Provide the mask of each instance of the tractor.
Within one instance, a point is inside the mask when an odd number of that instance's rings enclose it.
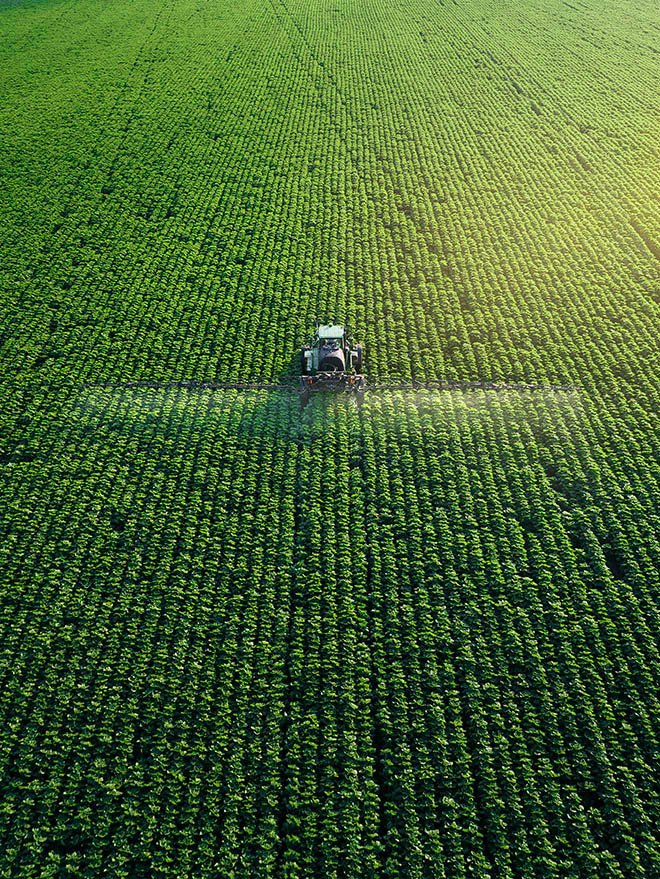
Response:
[[[304,406],[312,393],[324,391],[342,391],[354,394],[359,405],[363,402],[365,391],[365,377],[362,373],[362,344],[355,344],[347,335],[343,325],[318,325],[310,343],[301,348],[301,365],[300,388],[301,400]]]

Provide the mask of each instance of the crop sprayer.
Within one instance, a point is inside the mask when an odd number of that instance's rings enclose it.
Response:
[[[164,389],[173,388],[234,390],[297,390],[304,407],[312,395],[318,393],[339,393],[353,395],[360,406],[368,392],[407,390],[514,391],[572,391],[578,388],[573,385],[516,383],[501,383],[489,381],[402,381],[396,378],[381,377],[368,379],[364,373],[363,346],[349,337],[344,326],[339,324],[318,324],[310,342],[302,346],[300,353],[300,376],[285,376],[280,380],[253,378],[228,382],[204,381],[150,381],[87,383],[86,387],[98,386],[122,388],[145,388]]]

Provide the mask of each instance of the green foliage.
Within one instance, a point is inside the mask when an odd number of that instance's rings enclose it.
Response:
[[[660,875],[660,419],[658,139],[655,6],[533,0],[514,9],[498,0],[426,3],[185,0],[14,0],[0,4],[3,111],[0,170],[2,358],[0,410],[0,877],[235,877],[438,879],[642,879]],[[372,375],[579,384],[575,393],[373,393],[359,410],[349,399],[315,397],[303,412],[292,393],[84,388],[85,382],[272,377],[295,370],[308,322],[343,320],[363,343]]]

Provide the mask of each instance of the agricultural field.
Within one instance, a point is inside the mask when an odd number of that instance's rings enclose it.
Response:
[[[660,876],[660,18],[655,0],[242,0],[0,0],[0,426],[0,879],[67,877],[143,879],[649,879]],[[367,373],[417,382],[475,380],[568,385],[557,391],[428,390],[368,393],[365,402],[321,394],[302,409],[294,392],[186,389],[168,383],[290,376],[314,320],[345,322],[364,345]]]

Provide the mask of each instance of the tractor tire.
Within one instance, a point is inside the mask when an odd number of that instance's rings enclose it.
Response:
[[[308,373],[306,354],[309,350],[309,346],[305,346],[301,348],[301,375],[307,375]]]
[[[357,355],[355,365],[355,369],[357,373],[362,373],[363,357],[363,348],[362,344],[356,344],[356,353]]]

